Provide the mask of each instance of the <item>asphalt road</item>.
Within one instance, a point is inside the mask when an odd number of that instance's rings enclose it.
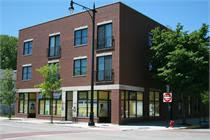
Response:
[[[124,131],[117,129],[105,129],[79,128],[71,127],[60,124],[38,124],[18,122],[6,120],[0,120],[0,140],[6,139],[11,140],[205,140],[210,139],[210,129],[175,129],[161,130],[141,129],[132,129]]]

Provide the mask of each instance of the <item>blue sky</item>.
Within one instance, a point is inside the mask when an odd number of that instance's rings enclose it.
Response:
[[[185,30],[192,31],[197,29],[204,23],[210,24],[210,19],[209,12],[210,4],[209,0],[74,0],[74,1],[90,7],[92,7],[92,3],[95,1],[97,7],[116,2],[120,1],[142,13],[148,16],[162,24],[170,27],[174,29],[179,21],[184,26]],[[68,10],[70,0],[0,0],[0,34],[5,34],[9,35],[18,36],[18,31],[20,29],[34,25],[62,17],[70,14]],[[75,12],[83,11],[80,7],[75,7]]]

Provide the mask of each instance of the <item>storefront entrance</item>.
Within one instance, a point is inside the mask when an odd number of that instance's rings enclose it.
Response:
[[[72,111],[73,103],[73,92],[66,92],[66,120],[71,121],[72,121],[72,116],[73,112],[72,114],[73,109]]]
[[[28,117],[31,118],[36,118],[36,93],[29,93],[28,104]]]

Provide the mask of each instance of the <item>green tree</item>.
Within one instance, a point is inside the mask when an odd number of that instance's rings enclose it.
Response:
[[[49,65],[50,64],[46,65],[36,70],[40,73],[44,80],[41,84],[34,86],[40,88],[41,94],[42,96],[46,97],[50,97],[50,111],[51,119],[51,123],[53,123],[53,94],[57,92],[60,92],[61,85],[61,81],[62,81],[59,77],[59,68],[57,64],[51,64]]]
[[[203,91],[205,92],[201,93],[202,102],[205,104],[209,104],[209,92],[207,91]]]
[[[175,31],[172,30],[156,28],[157,29],[152,30],[152,45],[151,49],[152,53],[152,61],[154,69],[153,70],[154,76],[165,84],[169,84],[172,90],[175,94],[179,94],[182,99],[182,103],[184,100],[184,95],[192,95],[200,97],[201,93],[208,90],[208,62],[209,64],[208,57],[208,38],[207,40],[208,26],[204,23],[200,29],[191,33],[184,31],[182,25],[178,24]],[[183,116],[185,121],[185,107],[184,103],[182,104]]]
[[[15,89],[15,82],[13,78],[13,70],[9,69],[7,69],[3,72],[3,76],[1,80],[0,78],[0,102],[8,106],[9,108],[9,119],[11,119],[12,113],[12,104],[16,103],[15,102],[16,97],[15,94],[16,94]]]
[[[6,35],[0,35],[0,69],[11,69],[15,70],[16,68],[16,59],[17,55],[18,39],[15,37],[14,37]]]

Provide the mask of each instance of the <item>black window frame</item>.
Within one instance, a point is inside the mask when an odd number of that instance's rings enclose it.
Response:
[[[51,99],[48,97],[44,97],[43,95],[43,98],[39,98],[38,101],[38,114],[41,115],[49,115],[47,114],[46,114],[45,109],[47,99],[49,102],[49,108],[51,104]],[[62,102],[61,95],[59,99],[53,99],[53,103],[55,103],[55,109],[53,105],[53,110],[54,112],[55,110],[55,115],[53,111],[53,114],[53,115],[58,116],[57,109],[57,102],[60,101],[61,101],[61,105],[62,103]],[[44,101],[44,107],[43,114],[40,114],[40,101]],[[49,114],[50,116],[50,111],[51,107],[49,110]]]
[[[113,72],[112,67],[112,55],[106,55],[104,56],[98,56],[97,59],[97,64],[96,68],[97,72],[96,77],[97,81],[111,81],[113,80],[112,70]],[[99,74],[99,71],[100,73],[99,68],[99,60],[100,58],[104,58],[104,65],[103,63],[104,67],[104,68],[103,72],[104,70],[103,74],[104,76],[103,75],[103,80],[99,80],[99,76],[98,78]],[[106,61],[105,63],[106,60],[105,59],[109,58],[107,57],[111,57],[111,69],[106,69]],[[106,71],[110,71],[111,75],[110,74],[111,77],[107,80],[106,77]]]
[[[161,104],[160,100],[161,102],[160,98],[160,92],[159,91],[155,91],[151,90],[153,91],[149,91],[149,105],[150,106],[150,101],[151,102],[154,104],[154,110],[153,114],[155,115],[150,115],[150,110],[149,111],[149,117],[160,117],[160,110],[161,106],[160,108]],[[159,115],[156,115],[156,108],[155,108],[157,101],[159,105],[159,108],[158,113]],[[153,93],[154,93],[154,97],[151,101],[150,99],[150,94]],[[156,93],[158,93],[159,94],[158,97],[159,95],[158,102],[156,99]],[[151,108],[149,107],[149,109]]]
[[[32,66],[23,66],[22,69],[22,80],[25,81],[33,79],[32,78]],[[29,67],[31,71],[31,73],[29,73],[29,72]],[[26,70],[26,78],[25,75],[25,68]]]
[[[32,55],[33,42],[32,44],[32,42],[34,41],[26,41],[28,42],[24,42],[23,49],[23,55],[25,56]]]
[[[122,90],[120,91],[121,99],[120,99],[122,103],[123,101],[123,110],[121,110],[121,118],[139,118],[144,117],[144,92],[142,91],[134,91],[126,90]],[[135,101],[136,108],[135,113],[135,117],[131,117],[130,114],[130,103],[131,101]],[[138,116],[137,112],[138,108],[138,104],[137,106],[138,101],[142,101],[142,116]],[[137,98],[137,94],[142,94],[143,97],[142,100],[140,100]],[[135,99],[131,99],[131,94],[129,93],[134,93],[135,95]],[[128,113],[126,116],[126,101],[128,105]],[[123,100],[122,98],[123,95]]]
[[[88,43],[88,28],[84,28],[84,29],[75,30],[74,33],[74,45],[75,47],[80,46],[87,45]],[[79,37],[81,38],[77,38],[77,37],[76,34],[78,33],[81,35]],[[77,39],[79,40],[79,42],[77,45]],[[86,40],[86,42],[85,43],[82,41]],[[85,33],[87,34],[82,34]]]
[[[89,91],[78,91],[77,96],[77,117],[81,118],[85,118],[89,117],[89,116],[88,112],[90,108],[89,103],[91,103],[91,92]],[[108,91],[104,90],[104,92],[107,92],[108,96],[107,94],[107,99],[100,99],[99,96],[100,90],[96,90],[95,92],[94,90],[94,98],[93,102],[96,102],[97,105],[96,114],[94,114],[94,117],[100,117],[99,114],[99,102],[102,101],[107,101],[108,105],[108,118],[111,114],[110,109],[111,102],[110,95],[111,97],[110,92],[112,91]],[[86,100],[87,105],[86,108],[86,116],[84,117],[79,116],[79,107],[80,93],[82,92],[86,93],[86,98],[80,100]],[[96,96],[95,98],[95,94],[96,92]]]
[[[29,100],[29,94],[27,93],[19,93],[18,107],[18,113],[27,114],[28,114]],[[20,112],[20,102],[23,101],[23,107],[22,105],[23,109],[23,112]],[[26,98],[24,97],[28,96],[27,99],[27,113],[25,110],[25,106]],[[22,96],[22,97],[21,98],[21,96]]]
[[[48,51],[49,49],[48,56],[48,57],[52,57],[59,56],[61,52],[60,51],[61,45],[61,41],[60,34],[56,34],[58,35],[49,36],[49,46]],[[51,39],[54,38],[54,43],[52,48],[51,46]],[[59,45],[57,45],[57,40],[58,42],[57,38],[59,38]],[[51,53],[51,49],[53,49],[54,53],[52,55]]]
[[[87,74],[87,62],[88,64],[87,58],[83,58],[81,59],[75,59],[73,63],[73,76],[85,76]],[[75,64],[76,66],[76,61],[79,61],[80,64],[79,69],[79,73],[80,74],[76,75],[76,69]],[[86,66],[82,66],[82,61],[86,60],[84,61],[86,61]],[[82,70],[84,68],[85,68],[86,69],[84,74]]]
[[[108,24],[104,24],[97,26],[97,47],[98,51],[100,49],[109,49],[113,47],[112,41],[113,37],[113,27],[112,23],[106,23]],[[106,41],[108,40],[106,36],[106,29],[105,29],[107,25],[111,25],[111,36],[108,37],[111,39],[111,46],[106,46]],[[100,31],[99,28],[103,28],[103,37],[104,38],[100,39],[99,32]],[[103,43],[100,42],[103,41]],[[100,45],[101,44],[103,45]]]

